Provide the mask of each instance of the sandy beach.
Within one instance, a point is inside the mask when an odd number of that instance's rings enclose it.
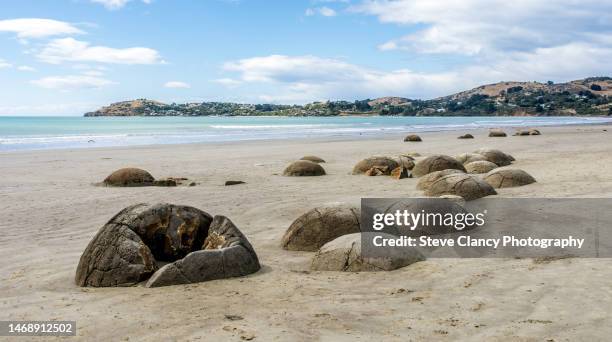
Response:
[[[139,147],[0,153],[0,206],[3,210],[0,225],[0,320],[77,320],[77,340],[186,340],[190,341],[249,340],[264,341],[359,340],[424,341],[439,340],[604,341],[612,335],[612,262],[608,259],[565,259],[536,264],[532,259],[431,259],[389,272],[313,272],[308,269],[313,253],[285,251],[279,245],[281,237],[294,219],[313,207],[334,202],[346,202],[358,206],[362,197],[422,197],[415,187],[417,180],[349,175],[355,162],[373,155],[397,156],[408,152],[455,155],[484,147],[501,149],[517,158],[513,166],[525,170],[537,179],[537,184],[498,190],[500,197],[612,197],[612,134],[610,126],[543,127],[541,136],[488,138],[485,131],[471,131],[476,139],[456,140],[461,131],[422,133],[423,143],[402,143],[403,135],[364,139],[266,141],[219,144],[163,145]],[[164,202],[194,206],[212,214],[226,215],[245,233],[258,254],[263,269],[247,277],[168,287],[82,288],[74,284],[74,275],[81,253],[98,229],[124,207],[141,202]],[[144,168],[157,178],[186,177],[198,186],[121,188],[94,186],[114,170],[129,166]],[[324,158],[326,177],[282,177],[283,168],[292,161],[311,154]],[[225,180],[243,180],[246,184],[224,187]],[[229,320],[225,315],[237,315],[243,319]]]

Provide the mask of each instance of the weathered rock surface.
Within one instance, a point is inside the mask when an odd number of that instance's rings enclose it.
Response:
[[[311,155],[308,155],[303,157],[299,160],[305,160],[317,163],[326,163],[324,162],[326,161],[319,157]]]
[[[462,171],[455,169],[448,169],[444,170],[432,172],[421,177],[418,181],[416,187],[419,190],[425,190],[430,187],[433,182],[442,177],[448,175],[457,173],[461,174],[466,173]]]
[[[388,167],[389,166],[374,166],[363,174],[366,176],[385,176],[390,175],[390,171]]]
[[[511,164],[515,160],[512,156],[501,151],[496,149],[490,149],[482,148],[473,152],[485,156],[486,160],[496,164],[499,166],[506,166]]]
[[[404,267],[419,261],[425,260],[425,258],[418,250],[404,247],[386,248],[378,251],[376,257],[367,257],[362,254],[362,233],[355,233],[342,236],[322,246],[313,258],[311,266],[311,269],[317,271],[345,271],[349,272],[372,271],[389,271]],[[375,235],[383,235],[389,238],[393,238],[393,236],[387,234],[377,233]],[[366,233],[366,238],[373,233]]]
[[[492,187],[496,188],[500,188],[521,186],[529,184],[536,182],[535,178],[530,175],[526,172],[522,170],[518,169],[499,169],[497,170],[493,170],[488,173],[483,177],[484,181],[491,185]]]
[[[157,261],[178,262],[184,263],[186,259],[195,253],[199,253],[214,236],[222,235],[225,240],[235,242],[234,236],[242,237],[240,244],[247,246],[252,255],[250,260],[244,260],[245,265],[234,264],[234,268],[253,270],[252,264],[257,263],[257,257],[245,238],[226,217],[218,216],[214,221],[210,215],[196,208],[169,204],[137,204],[124,209],[103,226],[87,246],[80,259],[75,278],[76,285],[101,287],[133,285],[148,278],[153,274],[156,279]],[[178,280],[184,278],[191,282],[208,279],[183,272],[177,274],[174,279],[175,283],[185,283]],[[224,269],[222,274],[233,274],[239,271]],[[163,284],[170,285],[169,276],[165,274]],[[192,265],[189,267],[205,267],[211,262],[207,261],[201,265]],[[162,267],[159,271],[166,273],[166,266]],[[230,232],[224,235],[217,232]],[[214,271],[206,270],[207,274]]]
[[[395,179],[399,179],[410,178],[412,177],[412,175],[408,169],[402,166],[400,166],[392,170],[390,175]]]
[[[283,236],[281,240],[281,247],[288,250],[303,251],[315,251],[328,242],[340,236],[348,234],[355,233],[360,231],[360,214],[358,209],[342,205],[322,207],[312,209],[299,217],[292,223]]]
[[[411,170],[413,169],[415,165],[414,158],[411,156],[405,155],[401,155],[397,160],[398,164],[403,167],[409,170]]]
[[[457,195],[462,197],[467,201],[468,201],[491,195],[497,194],[493,187],[486,182],[474,176],[466,174],[451,174],[440,178],[433,182],[430,187],[425,190],[425,194],[428,196],[453,195]]]
[[[473,135],[468,133],[469,134],[465,134],[458,137],[458,139],[473,139],[474,137]]]
[[[415,134],[410,134],[412,135],[409,135],[404,138],[404,142],[420,142],[422,141],[421,137]]]
[[[326,174],[322,166],[317,163],[311,161],[303,160],[299,160],[294,162],[287,166],[283,172],[283,176],[321,176]]]
[[[505,137],[508,135],[502,130],[498,129],[494,129],[489,131],[489,137]]]
[[[374,167],[386,167],[389,172],[399,166],[399,165],[396,161],[390,158],[386,157],[370,157],[372,158],[367,158],[357,163],[354,167],[352,173],[354,175],[359,174],[363,174]]]
[[[109,176],[104,179],[103,183],[108,186],[132,187],[135,186],[144,186],[153,185],[155,180],[153,176],[148,172],[144,170],[137,168],[123,168],[113,172]]]
[[[457,156],[456,159],[465,166],[465,164],[476,161],[487,161],[486,157],[480,154],[476,153],[464,153]]]
[[[420,177],[432,172],[444,170],[449,169],[456,169],[465,172],[465,168],[460,162],[453,158],[449,156],[445,155],[434,155],[425,158],[417,162],[415,166],[412,170],[412,174],[417,177]]]
[[[474,161],[464,165],[468,174],[479,174],[486,173],[496,168],[498,168],[498,165],[494,163],[487,161]]]
[[[243,276],[256,272],[261,268],[256,254],[249,242],[236,226],[226,216],[217,215],[212,221],[202,250],[195,251],[189,254],[184,258],[162,267],[148,280],[146,287],[154,287],[201,282],[218,279]]]

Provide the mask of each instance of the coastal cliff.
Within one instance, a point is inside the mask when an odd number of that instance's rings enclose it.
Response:
[[[612,77],[592,77],[565,83],[513,82],[501,82],[482,86],[451,95],[429,100],[416,100],[400,97],[387,97],[354,101],[336,101],[316,102],[304,105],[250,104],[213,102],[170,104],[144,99],[140,99],[115,103],[85,114],[86,117],[105,116],[206,116],[213,115],[236,116],[261,116],[265,115],[288,116],[327,116],[350,115],[393,115],[416,116],[439,115],[444,116],[473,115],[497,116],[502,115],[518,116],[523,115],[612,115]]]

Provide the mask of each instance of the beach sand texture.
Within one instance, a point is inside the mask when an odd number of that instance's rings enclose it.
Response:
[[[514,337],[524,341],[608,340],[612,333],[612,261],[608,259],[565,259],[539,264],[530,259],[430,259],[395,271],[370,273],[309,272],[309,263],[314,253],[281,250],[280,239],[293,220],[313,207],[333,202],[345,202],[358,206],[361,197],[400,197],[423,196],[415,187],[417,180],[349,175],[355,162],[373,155],[397,156],[409,152],[455,155],[485,147],[501,149],[517,158],[513,165],[533,175],[539,182],[523,187],[498,189],[500,197],[612,197],[612,134],[606,126],[577,126],[542,129],[542,136],[487,138],[487,131],[474,131],[475,139],[457,140],[461,132],[420,133],[423,143],[402,143],[403,136],[358,140],[302,140],[25,152],[0,154],[0,320],[77,320],[78,340],[209,340],[305,341],[318,340],[350,341],[357,340],[478,340],[503,341]],[[78,288],[74,283],[74,273],[81,253],[99,228],[123,207],[140,202],[165,202],[194,206],[209,213],[227,215],[248,238],[256,250],[263,269],[247,277],[160,288]],[[144,168],[157,177],[187,177],[198,186],[119,188],[94,186],[114,170],[129,166]],[[324,158],[325,177],[282,177],[284,166],[306,154]],[[246,184],[224,187],[225,180],[244,180]]]

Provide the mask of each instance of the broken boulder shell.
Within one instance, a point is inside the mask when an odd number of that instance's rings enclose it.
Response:
[[[353,233],[360,231],[360,214],[358,209],[343,205],[334,205],[336,206],[320,207],[314,208],[297,218],[289,227],[281,239],[281,245],[284,249],[296,251],[315,251],[328,242],[340,236]]]
[[[123,209],[101,228],[88,245],[81,256],[76,272],[75,283],[80,286],[106,287],[134,285],[152,276],[157,279],[168,271],[166,267],[179,261],[189,272],[179,269],[183,273],[171,280],[166,274],[161,281],[152,282],[151,286],[169,285],[202,281],[252,273],[260,269],[257,256],[246,238],[228,219],[222,216],[217,216],[213,219],[210,215],[196,208],[169,204],[138,204]],[[189,256],[206,248],[206,243],[220,234],[225,241],[232,241],[232,246],[239,245],[248,252],[249,258],[245,259],[243,251],[235,249],[224,251],[224,262],[228,268],[221,267],[211,268],[214,262],[210,261],[200,264],[190,264],[195,259]],[[158,261],[173,262],[158,270]]]
[[[362,234],[364,238],[372,238],[375,236],[381,236],[392,239],[397,237],[392,235],[381,233],[367,233],[356,233],[342,236],[322,246],[312,259],[311,269],[315,271],[343,271],[350,272],[373,271],[389,271],[401,268],[426,259],[417,249],[403,247],[390,247],[378,250],[375,255],[371,256],[363,255],[362,242]]]

